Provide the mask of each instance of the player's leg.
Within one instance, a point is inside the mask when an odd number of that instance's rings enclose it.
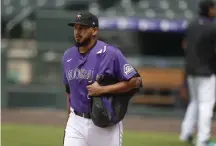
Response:
[[[210,76],[212,77],[201,78],[200,80],[201,84],[199,90],[199,116],[198,129],[197,146],[201,146],[205,144],[205,142],[209,140],[210,139],[211,131],[211,126],[213,114],[213,109],[215,104],[216,92],[216,77],[214,76]]]
[[[89,128],[88,143],[89,141],[90,146],[122,146],[123,128],[122,122],[119,123],[111,127],[105,128],[101,128],[94,125],[92,121],[91,122]]]
[[[180,138],[181,141],[185,141],[189,140],[189,139],[193,134],[195,127],[196,122],[198,117],[198,108],[197,91],[197,83],[194,77],[189,76],[188,79],[188,89],[190,97],[190,101],[187,108],[184,119],[183,120],[181,127],[181,131]]]
[[[71,137],[65,137],[64,144],[64,146],[89,146],[84,139],[75,138]]]
[[[77,116],[72,112],[73,113],[71,113],[66,126],[64,137],[64,146],[89,146],[85,138],[85,135],[87,131],[86,122],[87,119],[85,119],[81,117]]]

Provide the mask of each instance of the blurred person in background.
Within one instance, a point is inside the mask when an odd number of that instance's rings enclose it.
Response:
[[[195,128],[196,121],[198,126],[197,135],[196,146],[209,146],[214,144],[210,142],[211,132],[211,126],[216,95],[216,27],[213,23],[215,15],[215,2],[208,0],[200,1],[199,6],[199,16],[192,21],[188,26],[186,30],[186,34],[184,44],[185,56],[186,70],[188,86],[189,90],[190,100],[184,119],[182,123],[180,138],[180,141],[192,143],[193,139],[193,135]]]

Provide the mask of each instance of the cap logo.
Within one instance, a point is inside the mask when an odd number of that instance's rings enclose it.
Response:
[[[80,20],[81,16],[79,13],[76,17],[77,20]]]

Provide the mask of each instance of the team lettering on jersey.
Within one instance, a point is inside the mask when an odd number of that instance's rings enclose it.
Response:
[[[80,69],[77,68],[73,70],[69,70],[67,73],[67,77],[68,81],[70,81],[76,79],[84,79],[91,80],[93,78],[94,74],[94,72],[92,70]]]

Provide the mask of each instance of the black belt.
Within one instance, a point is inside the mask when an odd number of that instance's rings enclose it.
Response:
[[[75,114],[79,116],[84,118],[91,119],[91,117],[89,113],[88,114],[84,113],[79,113],[76,111],[74,111]]]

